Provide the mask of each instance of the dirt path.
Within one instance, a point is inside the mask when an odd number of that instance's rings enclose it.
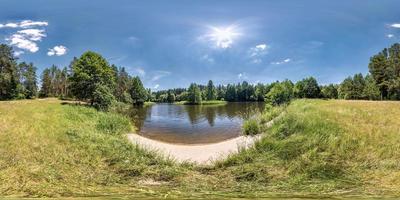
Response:
[[[139,145],[149,149],[158,151],[168,156],[168,155],[180,162],[186,161],[195,162],[202,164],[210,164],[214,160],[224,158],[232,153],[237,153],[240,148],[247,148],[260,138],[260,136],[253,136],[255,137],[247,136],[240,136],[236,138],[224,141],[217,143],[208,144],[192,145],[186,145],[174,144],[166,143],[144,137],[137,134],[128,134],[128,139],[132,142]]]

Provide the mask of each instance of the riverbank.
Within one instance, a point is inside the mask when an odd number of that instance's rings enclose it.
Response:
[[[166,196],[173,198],[230,198],[237,197],[258,198],[276,196],[291,197],[317,196],[328,197],[359,196],[366,197],[371,196],[400,195],[400,166],[398,162],[400,158],[400,139],[399,102],[346,101],[342,100],[296,100],[287,107],[284,115],[268,128],[262,124],[260,128],[264,135],[251,147],[229,156],[225,159],[206,166],[175,162],[155,153],[133,144],[126,138],[126,134],[133,131],[130,120],[116,114],[99,112],[91,108],[70,104],[54,99],[39,100],[7,101],[0,102],[0,196],[35,197],[51,197],[118,196],[162,198]]]

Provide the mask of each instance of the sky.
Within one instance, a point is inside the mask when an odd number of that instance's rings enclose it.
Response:
[[[68,66],[72,59],[89,50],[99,53],[112,64],[126,68],[130,75],[141,77],[145,87],[155,90],[179,87],[186,87],[193,82],[204,84],[211,78],[216,85],[246,81],[253,84],[260,82],[265,83],[286,79],[296,81],[309,76],[314,76],[320,84],[338,83],[347,77],[356,73],[368,73],[369,58],[383,49],[400,40],[400,0],[339,0],[335,1],[321,0],[253,0],[249,1],[221,0],[176,0],[160,1],[148,0],[144,1],[124,0],[112,1],[100,0],[96,1],[84,0],[2,0],[0,10],[0,38],[1,42],[12,46],[20,61],[33,62],[38,69],[38,75],[46,68],[54,64],[60,67]]]

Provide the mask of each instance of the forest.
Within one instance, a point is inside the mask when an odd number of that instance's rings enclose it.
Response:
[[[359,73],[345,79],[339,84],[320,85],[315,78],[311,76],[295,82],[288,80],[278,81],[270,83],[259,83],[254,85],[245,81],[236,84],[216,85],[210,79],[206,85],[193,83],[187,88],[178,88],[156,91],[145,88],[139,77],[128,74],[125,68],[111,64],[100,54],[90,51],[85,52],[78,58],[74,58],[69,66],[61,68],[55,65],[43,70],[40,77],[40,85],[37,76],[37,68],[33,63],[19,62],[11,46],[0,44],[0,100],[23,99],[28,99],[48,97],[57,97],[61,99],[72,99],[85,102],[100,110],[106,110],[116,102],[120,102],[135,105],[143,105],[145,101],[172,103],[181,101],[185,101],[191,104],[200,104],[204,101],[211,101],[216,100],[233,102],[254,101],[264,101],[274,105],[284,104],[295,98],[316,98],[339,99],[372,100],[400,100],[400,43],[395,43],[390,47],[383,50],[370,58],[369,73],[365,75]]]

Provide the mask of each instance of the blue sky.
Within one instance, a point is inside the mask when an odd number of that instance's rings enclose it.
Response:
[[[140,75],[146,87],[156,90],[175,87],[187,87],[191,82],[204,83],[211,79],[218,84],[234,83],[245,80],[251,83],[262,82],[270,82],[287,78],[295,81],[313,75],[322,84],[339,82],[348,76],[358,72],[367,73],[369,57],[384,48],[400,40],[400,0],[353,0],[331,1],[314,0],[260,1],[221,1],[206,0],[132,1],[47,0],[3,0],[1,4],[0,21],[0,41],[14,46],[21,60],[35,63],[40,74],[43,69],[52,65],[67,66],[74,56],[80,56],[84,51],[92,50],[101,54],[113,64],[126,67],[130,75]]]

